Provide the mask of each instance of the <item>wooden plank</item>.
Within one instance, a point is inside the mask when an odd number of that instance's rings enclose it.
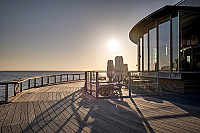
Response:
[[[62,129],[67,133],[71,133],[76,132],[70,127],[69,127],[67,123],[65,122],[67,121],[59,120],[55,120],[54,122],[58,125],[60,129]]]
[[[39,101],[41,102],[38,102],[39,108],[40,108],[41,114],[44,120],[48,121],[49,120],[51,119],[45,119],[47,118],[45,117],[49,115],[44,105],[43,101]]]
[[[42,113],[40,109],[39,104],[38,102],[33,102],[33,105],[36,118],[35,117],[36,121],[37,122],[43,120],[43,118]]]
[[[159,99],[150,99],[145,97],[137,98],[133,98],[135,104],[129,99],[118,100],[116,99],[106,100],[96,99],[80,90],[80,84],[73,82],[74,83],[63,84],[38,88],[28,91],[23,92],[22,96],[15,100],[16,103],[12,103],[0,105],[0,128],[2,122],[4,131],[13,131],[18,132],[19,128],[19,123],[22,131],[27,132],[33,128],[34,132],[44,132],[43,131],[57,132],[61,130],[69,132],[200,132],[199,125],[200,127],[200,120],[195,115],[199,113],[198,108],[190,108],[185,106],[179,105],[165,101],[159,102]],[[23,102],[34,100],[37,96],[39,94],[36,100],[39,102]],[[27,122],[30,122],[30,126],[26,126]],[[18,117],[19,111],[22,117]],[[187,110],[192,110],[191,112],[187,112]],[[37,119],[37,123],[33,121]],[[148,125],[151,129],[149,131]],[[20,119],[20,121],[16,120]]]
[[[47,133],[51,132],[55,132],[51,129],[55,127],[51,127],[47,124],[48,122],[47,123],[43,120],[37,122],[43,132]]]
[[[47,124],[52,128],[53,132],[65,133],[65,132],[61,127],[60,129],[59,125],[58,125],[53,121],[55,120],[51,121],[48,121]]]
[[[44,132],[41,128],[38,123],[34,122],[32,123],[29,124],[29,125],[33,131],[35,133],[44,133]]]
[[[9,111],[10,107],[11,104],[8,104],[4,105],[0,105],[0,113],[1,111],[0,116],[0,128],[3,123]]]
[[[64,92],[60,93],[62,101],[65,97],[64,94],[62,93]]]
[[[14,113],[12,121],[12,125],[16,125],[20,123],[21,119],[20,116],[22,108],[22,103],[18,102],[20,103],[16,103],[15,113]]]
[[[51,119],[51,120],[58,119],[58,117],[57,116],[48,102],[49,101],[43,101],[44,104],[46,108],[47,113],[48,112]]]
[[[82,125],[82,130],[87,131],[89,132],[95,130],[93,131],[104,132],[104,129],[99,128],[98,126],[91,123],[93,122],[91,121],[87,121],[89,120],[84,121],[85,116],[79,115],[78,116],[80,117],[75,117],[76,113],[75,112],[70,114],[68,111],[71,106],[70,107],[71,103],[70,105],[66,105],[66,108],[65,108],[62,106],[66,104],[64,103],[58,103],[61,104],[61,110],[63,110],[62,112],[64,115],[66,120],[69,120],[71,122],[78,126]],[[90,123],[93,128],[92,130],[89,126],[88,128],[86,121],[89,122],[92,122]],[[76,112],[79,114],[80,114],[80,112]],[[67,121],[66,122],[65,124],[69,122]],[[100,123],[99,127],[101,125]],[[90,116],[89,118],[91,118]],[[80,130],[79,128],[78,130]]]
[[[42,114],[45,121],[47,121],[51,120],[51,118],[48,111],[48,107],[47,109],[44,103],[44,101],[43,101],[41,102],[40,103],[40,107],[43,113]]]
[[[34,100],[35,101],[39,101],[42,95],[41,93],[38,93]]]
[[[147,118],[150,117],[157,117],[166,115],[166,117],[172,115],[173,117],[173,115],[177,116],[175,115],[179,116],[178,115],[177,113],[173,114],[173,110],[174,111],[177,109],[173,109],[171,110],[172,112],[168,111],[164,109],[162,109],[159,107],[155,108],[157,107],[151,108],[154,107],[150,104],[142,103],[140,104],[139,105],[137,100],[137,104],[140,109],[144,114],[144,116],[145,114]],[[185,119],[183,119],[177,123],[178,122],[174,122],[168,119],[167,119],[164,121],[162,122],[166,122],[173,125],[179,125],[180,122],[180,125],[184,125],[183,124],[186,126],[181,126],[181,128],[185,128],[185,130],[193,128],[198,129],[199,126],[195,125],[198,123],[200,124],[200,122],[194,123],[193,124],[194,120],[193,120],[190,122],[188,118],[184,120]]]
[[[2,133],[12,133],[12,131],[11,126],[2,126],[1,129]]]
[[[61,100],[61,96],[59,91],[57,94],[57,100]]]
[[[21,103],[21,105],[22,109],[21,107],[22,111],[21,109],[21,116],[20,114],[21,118],[21,121],[19,122],[24,123],[28,123],[29,120],[28,115],[28,103],[26,102],[25,102]]]
[[[52,100],[57,100],[56,97],[56,92],[52,92]]]
[[[21,133],[22,131],[20,126],[18,125],[12,125],[11,128],[12,132],[15,133]]]
[[[36,122],[36,119],[34,118],[36,118],[33,105],[33,102],[28,102],[27,105],[28,103],[27,107],[28,105],[28,113],[27,111],[28,115],[28,121],[29,123]]]
[[[49,105],[50,105],[52,110],[55,112],[56,116],[59,120],[62,120],[64,117],[65,116],[61,113],[63,112],[59,110],[59,107],[57,102],[55,101],[48,101]]]
[[[119,120],[118,117],[112,117],[108,114],[107,113],[106,107],[105,110],[104,108],[105,112],[100,113],[98,109],[98,112],[95,112],[93,113],[93,111],[89,113],[92,113],[94,114],[91,115],[94,116],[95,114],[95,118],[97,117],[106,121],[106,122],[109,121],[111,125],[116,125],[116,126],[121,128],[125,131],[130,131],[128,132],[132,131],[130,132],[135,131],[145,131],[144,127],[142,126],[141,125],[138,129],[138,127],[134,125],[130,125],[133,123],[127,123],[122,120],[124,119]],[[141,124],[141,121],[140,122]]]
[[[39,94],[38,93],[32,92],[31,93],[29,92],[31,96],[30,98],[25,101],[27,101],[31,102],[34,101],[35,97]]]
[[[16,106],[17,104],[16,103],[12,103],[11,105],[10,103],[10,108],[6,117],[5,120],[2,125],[11,125],[13,118],[13,117],[15,113]]]
[[[23,133],[33,133],[33,131],[29,125],[28,123],[22,123],[24,124],[20,124],[21,129]]]

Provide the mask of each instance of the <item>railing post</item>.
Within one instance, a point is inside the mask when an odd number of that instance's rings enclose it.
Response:
[[[47,84],[49,84],[49,75],[47,78]]]
[[[43,86],[43,77],[41,77],[41,86]]]
[[[67,82],[68,80],[68,73],[67,75]]]
[[[15,85],[17,84],[14,84],[14,86],[13,91],[14,89],[13,93],[14,91],[14,96],[16,96]]]
[[[96,72],[96,98],[98,98],[98,88],[99,84],[98,79],[98,72]]]
[[[55,84],[56,82],[56,75],[55,77]]]
[[[87,93],[87,72],[85,72],[85,90]]]
[[[129,92],[129,96],[131,99],[131,72],[128,72],[128,82]]]
[[[92,72],[90,72],[90,94],[92,94]]]
[[[74,73],[73,75],[73,82],[74,80]]]
[[[62,82],[62,75],[60,75],[60,82]]]
[[[30,79],[28,79],[28,89],[30,89]]]
[[[5,102],[9,101],[8,100],[8,84],[5,84]]]
[[[36,86],[36,78],[34,78],[34,89]]]
[[[21,81],[20,84],[20,92],[22,92],[23,86],[21,85],[23,85]]]

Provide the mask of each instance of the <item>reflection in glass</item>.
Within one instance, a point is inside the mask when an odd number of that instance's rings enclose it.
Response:
[[[150,50],[149,48],[150,57],[150,61],[149,68],[150,66],[150,71],[155,71],[156,70],[157,56],[157,52],[156,37],[156,28],[154,28],[150,30],[149,33],[149,44],[150,42],[149,46]]]
[[[172,70],[174,71],[178,71],[178,52],[179,54],[178,49],[178,17],[176,16],[177,17],[173,17],[172,20]]]
[[[140,38],[140,69],[142,72],[142,44],[143,46],[142,42],[142,38]]]
[[[143,37],[144,41],[144,71],[148,71],[148,37],[147,33],[146,34],[145,33]]]
[[[180,49],[180,70],[185,71],[200,71],[200,25],[199,27],[200,21],[200,14],[198,13],[190,12],[186,12],[182,11],[181,13],[180,11],[180,31],[181,39],[180,44],[181,42]]]
[[[170,69],[170,23],[169,19],[163,20],[165,22],[161,22],[161,24],[159,24],[159,70],[164,71],[169,71]]]

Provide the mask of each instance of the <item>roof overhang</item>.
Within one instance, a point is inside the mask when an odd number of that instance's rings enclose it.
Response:
[[[137,23],[131,30],[129,33],[129,37],[132,42],[136,44],[138,43],[139,39],[138,35],[139,35],[144,28],[145,27],[146,27],[150,24],[163,17],[167,15],[176,11],[182,10],[191,11],[200,12],[200,7],[183,6],[171,6],[167,5],[163,7],[150,14]]]

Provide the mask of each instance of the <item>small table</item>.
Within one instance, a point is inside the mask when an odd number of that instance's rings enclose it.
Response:
[[[99,85],[99,93],[103,95],[109,96],[114,94],[118,94],[118,93],[114,91],[118,91],[120,95],[122,95],[121,90],[121,89],[123,85],[119,83],[101,83],[103,84]]]

